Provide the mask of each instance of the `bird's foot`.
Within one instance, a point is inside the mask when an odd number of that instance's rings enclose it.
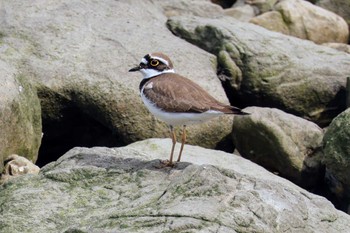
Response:
[[[175,166],[175,163],[168,160],[160,160],[160,166],[159,164],[158,168],[173,167]]]

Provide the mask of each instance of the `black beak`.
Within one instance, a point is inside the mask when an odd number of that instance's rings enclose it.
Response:
[[[135,67],[130,69],[129,72],[132,72],[139,71],[142,67],[139,65]]]

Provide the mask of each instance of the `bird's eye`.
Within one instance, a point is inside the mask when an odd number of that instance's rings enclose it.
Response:
[[[150,62],[151,66],[153,66],[154,67],[159,65],[159,61],[154,59],[155,60],[151,60]]]

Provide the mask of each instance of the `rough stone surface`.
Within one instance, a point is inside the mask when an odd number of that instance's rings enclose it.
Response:
[[[216,17],[223,14],[223,9],[217,4],[212,3],[210,0],[185,0],[187,1],[181,0],[157,0],[153,2],[162,7],[164,15],[168,17],[180,15],[192,15],[211,18],[212,17]]]
[[[168,27],[177,35],[216,55],[222,55],[219,65],[225,74],[229,76],[233,93],[233,104],[240,106],[265,106],[277,108],[313,121],[320,125],[328,125],[334,117],[345,108],[345,89],[346,77],[349,76],[350,55],[322,46],[316,45],[311,42],[287,36],[269,31],[257,26],[238,21],[230,17],[225,17],[213,19],[207,19],[199,17],[189,17],[174,17],[168,21]]]
[[[76,118],[66,113],[67,106],[71,106],[83,116],[78,124],[86,118],[90,118],[106,128],[116,139],[114,145],[122,145],[142,139],[153,137],[164,137],[168,135],[167,125],[154,119],[143,105],[139,96],[139,85],[142,75],[127,73],[128,69],[139,63],[144,54],[159,51],[164,52],[172,58],[176,71],[181,74],[195,81],[221,101],[228,102],[220,81],[216,74],[216,60],[214,56],[174,36],[165,25],[167,19],[164,13],[170,1],[118,1],[110,0],[101,2],[87,1],[56,0],[44,1],[38,0],[27,2],[14,0],[2,2],[0,16],[2,41],[0,45],[2,52],[0,56],[18,68],[21,73],[29,77],[38,87],[39,95],[43,104],[43,119],[51,123],[48,127],[59,125],[67,117]],[[188,139],[191,143],[213,148],[230,133],[232,121],[227,118],[216,121],[211,121],[203,126],[191,126]],[[211,6],[217,10],[218,6],[202,1],[196,1],[194,8],[205,6],[202,12]],[[187,4],[183,1],[172,1],[173,8],[183,9]],[[66,137],[74,133],[68,131]]]
[[[276,109],[251,107],[245,109],[245,111],[251,113],[251,115],[234,119],[233,134],[234,143],[237,149],[242,156],[251,160],[274,172],[275,172],[304,187],[313,188],[317,187],[320,179],[322,179],[321,172],[320,157],[323,155],[319,153],[323,136],[323,131],[316,124]]]
[[[278,1],[279,0],[247,0],[249,1],[244,1],[245,4],[248,4],[258,9],[257,12],[257,14],[261,14],[272,10],[274,6]]]
[[[300,38],[305,38],[320,44],[322,43],[331,42],[347,43],[349,38],[349,30],[345,20],[341,17],[332,12],[316,6],[307,1],[297,0],[284,0],[275,5],[275,9],[280,12],[288,25],[291,35],[296,36]]]
[[[315,3],[316,5],[326,9],[335,13],[343,17],[350,26],[350,1],[346,0],[317,0]]]
[[[227,9],[224,11],[225,15],[230,16],[240,21],[247,22],[252,18],[255,16],[254,8],[252,6],[248,5],[243,5],[245,6],[240,6],[232,8]]]
[[[348,53],[350,54],[350,45],[341,43],[323,43],[325,44],[321,44],[323,45],[337,50]]]
[[[342,209],[350,214],[350,147],[349,143],[350,139],[350,108],[335,118],[332,122],[328,128],[326,132],[323,140],[324,148],[324,157],[323,162],[325,163],[327,171],[327,175],[326,177],[331,188],[331,189],[338,199],[340,203]]]
[[[2,60],[0,54],[0,64],[1,76],[0,91],[1,95],[0,100],[0,172],[2,171],[4,159],[11,154],[15,153],[25,157],[34,162],[36,161],[41,140],[42,133],[41,128],[41,112],[39,99],[38,99],[35,88],[28,82],[26,75],[22,74],[13,66]],[[2,39],[0,35],[0,47],[2,43]]]
[[[281,13],[277,11],[270,11],[255,17],[250,20],[249,22],[263,27],[269,30],[282,33],[288,35],[290,34],[289,31],[288,27],[284,21]]]
[[[40,168],[34,164],[29,160],[21,156],[15,155],[17,154],[12,154],[5,159],[4,167],[4,171],[0,175],[0,184],[2,184],[8,181],[9,180],[24,174],[38,174],[40,170]]]
[[[342,212],[338,211],[324,198],[313,195],[283,179],[273,175],[262,168],[240,157],[224,153],[186,145],[188,150],[204,156],[232,158],[231,162],[235,168],[241,164],[250,169],[225,169],[217,166],[180,163],[174,168],[157,168],[160,160],[147,160],[154,156],[151,151],[159,144],[153,139],[154,146],[147,141],[142,152],[131,147],[110,149],[106,148],[74,148],[57,161],[46,166],[39,175],[33,176],[27,175],[11,181],[0,187],[0,199],[1,213],[0,228],[2,232],[37,232],[175,232],[303,232],[346,232],[350,226],[350,217]],[[253,176],[255,170],[259,176]]]
[[[274,31],[276,31],[303,39],[307,39],[319,44],[330,42],[347,43],[349,36],[348,26],[343,18],[330,11],[314,5],[307,1],[301,0],[282,0],[277,3],[273,9],[282,15],[278,18],[276,13],[268,12],[252,19],[251,22]],[[273,25],[275,24],[280,25],[276,27]]]

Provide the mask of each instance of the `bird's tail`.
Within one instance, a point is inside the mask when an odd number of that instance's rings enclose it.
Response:
[[[227,106],[223,112],[226,114],[242,115],[249,115],[250,113],[244,111],[239,108],[232,106]]]

